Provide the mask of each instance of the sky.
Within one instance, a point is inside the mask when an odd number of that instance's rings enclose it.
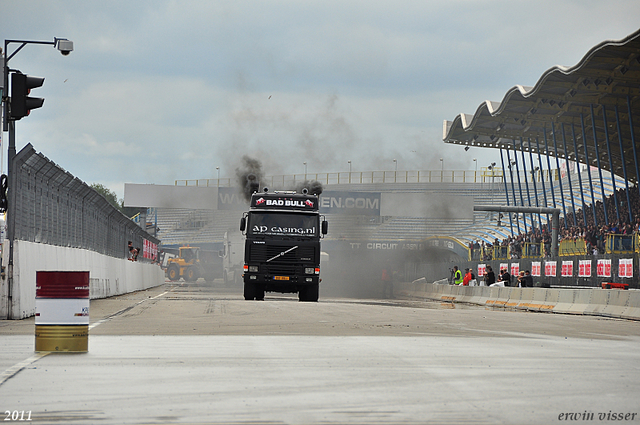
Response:
[[[469,150],[443,143],[443,120],[452,120],[460,113],[473,114],[484,100],[500,101],[515,84],[533,86],[544,72],[555,65],[575,66],[592,47],[605,40],[619,40],[639,29],[640,3],[636,0],[533,0],[361,1],[339,0],[188,1],[0,0],[0,33],[1,39],[51,41],[56,37],[73,40],[75,50],[66,57],[49,45],[27,45],[10,60],[10,67],[32,76],[46,77],[43,87],[32,90],[32,96],[45,98],[44,106],[16,123],[16,144],[18,151],[29,142],[39,152],[87,184],[100,183],[124,198],[124,183],[174,184],[176,180],[217,178],[233,178],[244,154],[261,161],[265,175],[304,174],[306,161],[308,174],[348,171],[350,160],[353,172],[395,169],[401,170],[441,170],[440,157],[445,170],[473,170],[499,160],[499,150],[473,147]],[[2,169],[6,173],[8,133],[2,133]],[[19,45],[9,44],[10,54]]]

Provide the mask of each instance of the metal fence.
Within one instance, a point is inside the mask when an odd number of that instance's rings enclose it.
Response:
[[[128,258],[128,241],[132,241],[134,247],[143,247],[145,240],[158,244],[158,240],[149,234],[115,208],[98,192],[36,151],[29,143],[16,155],[12,168],[15,178],[15,208],[14,239],[51,245],[85,249],[118,258]]]

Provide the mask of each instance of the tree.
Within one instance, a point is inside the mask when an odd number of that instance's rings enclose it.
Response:
[[[105,186],[98,183],[94,183],[90,186],[99,193],[104,196],[107,201],[125,215],[130,218],[141,212],[141,208],[137,207],[125,207],[123,199],[118,200],[116,193],[110,190]]]
[[[118,201],[116,193],[110,190],[105,186],[101,184],[97,183],[92,183],[91,187],[103,196],[104,196],[107,201],[112,205],[119,210],[121,210],[121,206]]]

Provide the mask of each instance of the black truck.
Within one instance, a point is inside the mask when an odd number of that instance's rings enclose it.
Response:
[[[318,196],[307,193],[306,189],[300,194],[290,191],[269,193],[266,188],[263,193],[253,193],[251,197],[250,210],[241,218],[240,229],[246,236],[244,256],[244,296],[246,300],[263,300],[266,292],[297,293],[300,301],[318,302],[320,277],[320,238],[328,232],[328,223],[319,213]]]

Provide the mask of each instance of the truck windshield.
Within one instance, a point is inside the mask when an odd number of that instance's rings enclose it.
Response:
[[[257,236],[261,235],[280,236],[303,236],[314,237],[318,236],[318,229],[319,217],[315,215],[267,212],[263,213],[259,212],[254,212],[249,215],[248,230],[250,235]]]

